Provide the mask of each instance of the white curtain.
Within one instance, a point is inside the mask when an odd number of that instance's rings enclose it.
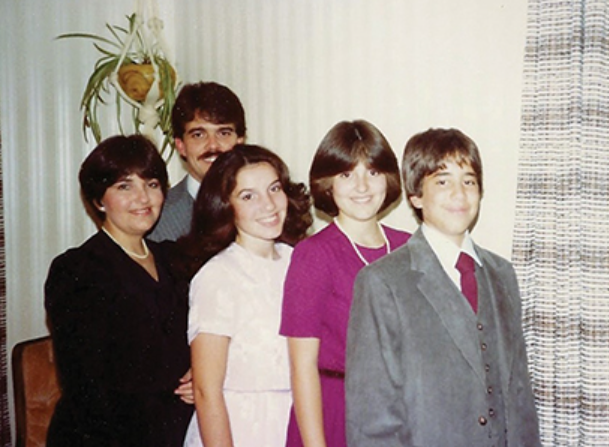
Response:
[[[0,447],[9,447],[11,444],[10,427],[8,408],[9,397],[7,385],[8,359],[6,345],[7,336],[6,317],[6,273],[5,250],[4,216],[3,197],[3,185],[0,166]],[[2,137],[0,131],[0,161],[2,158]]]
[[[609,446],[609,16],[607,0],[530,0],[525,65],[522,126],[513,257],[520,279],[523,299],[526,335],[544,446]]]

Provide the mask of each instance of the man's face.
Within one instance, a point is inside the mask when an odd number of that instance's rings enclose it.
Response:
[[[189,174],[193,176],[197,181],[201,182],[213,162],[219,154],[229,151],[238,143],[242,143],[244,139],[237,135],[234,124],[215,124],[197,115],[194,120],[186,124],[183,139],[175,138],[176,147],[179,153],[186,163]]]
[[[480,188],[476,174],[469,163],[461,165],[450,159],[445,162],[445,168],[425,177],[422,183],[422,193],[420,197],[413,196],[409,198],[414,207],[421,210],[423,215],[423,222],[439,231],[452,240],[456,245],[461,246],[465,234],[477,216],[481,199]]]

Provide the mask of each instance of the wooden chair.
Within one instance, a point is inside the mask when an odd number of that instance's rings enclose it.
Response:
[[[20,342],[12,350],[12,365],[15,401],[16,435],[16,447],[44,447],[49,424],[56,404],[61,394],[58,382],[51,339],[48,335],[41,338]]]

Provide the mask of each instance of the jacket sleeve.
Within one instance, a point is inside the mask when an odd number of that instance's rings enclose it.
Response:
[[[75,420],[74,425],[89,433],[95,433],[103,438],[114,430],[112,418],[114,412],[106,382],[108,375],[106,354],[111,346],[115,331],[110,331],[107,324],[113,298],[109,292],[102,287],[103,280],[99,276],[102,272],[91,268],[91,264],[77,256],[64,254],[53,261],[45,285],[45,305],[55,351],[61,385],[65,400],[73,409],[72,416],[81,420]]]
[[[390,447],[406,445],[407,433],[404,432],[405,409],[402,390],[404,381],[401,365],[401,335],[400,318],[393,294],[375,271],[367,268],[361,271],[356,280],[348,330],[346,382],[347,428],[348,446],[353,447],[376,446]]]

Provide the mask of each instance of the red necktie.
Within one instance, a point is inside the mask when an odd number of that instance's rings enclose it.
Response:
[[[461,290],[463,294],[469,302],[474,312],[477,313],[478,301],[478,289],[475,274],[475,262],[473,258],[464,252],[461,252],[455,267],[461,274]]]

